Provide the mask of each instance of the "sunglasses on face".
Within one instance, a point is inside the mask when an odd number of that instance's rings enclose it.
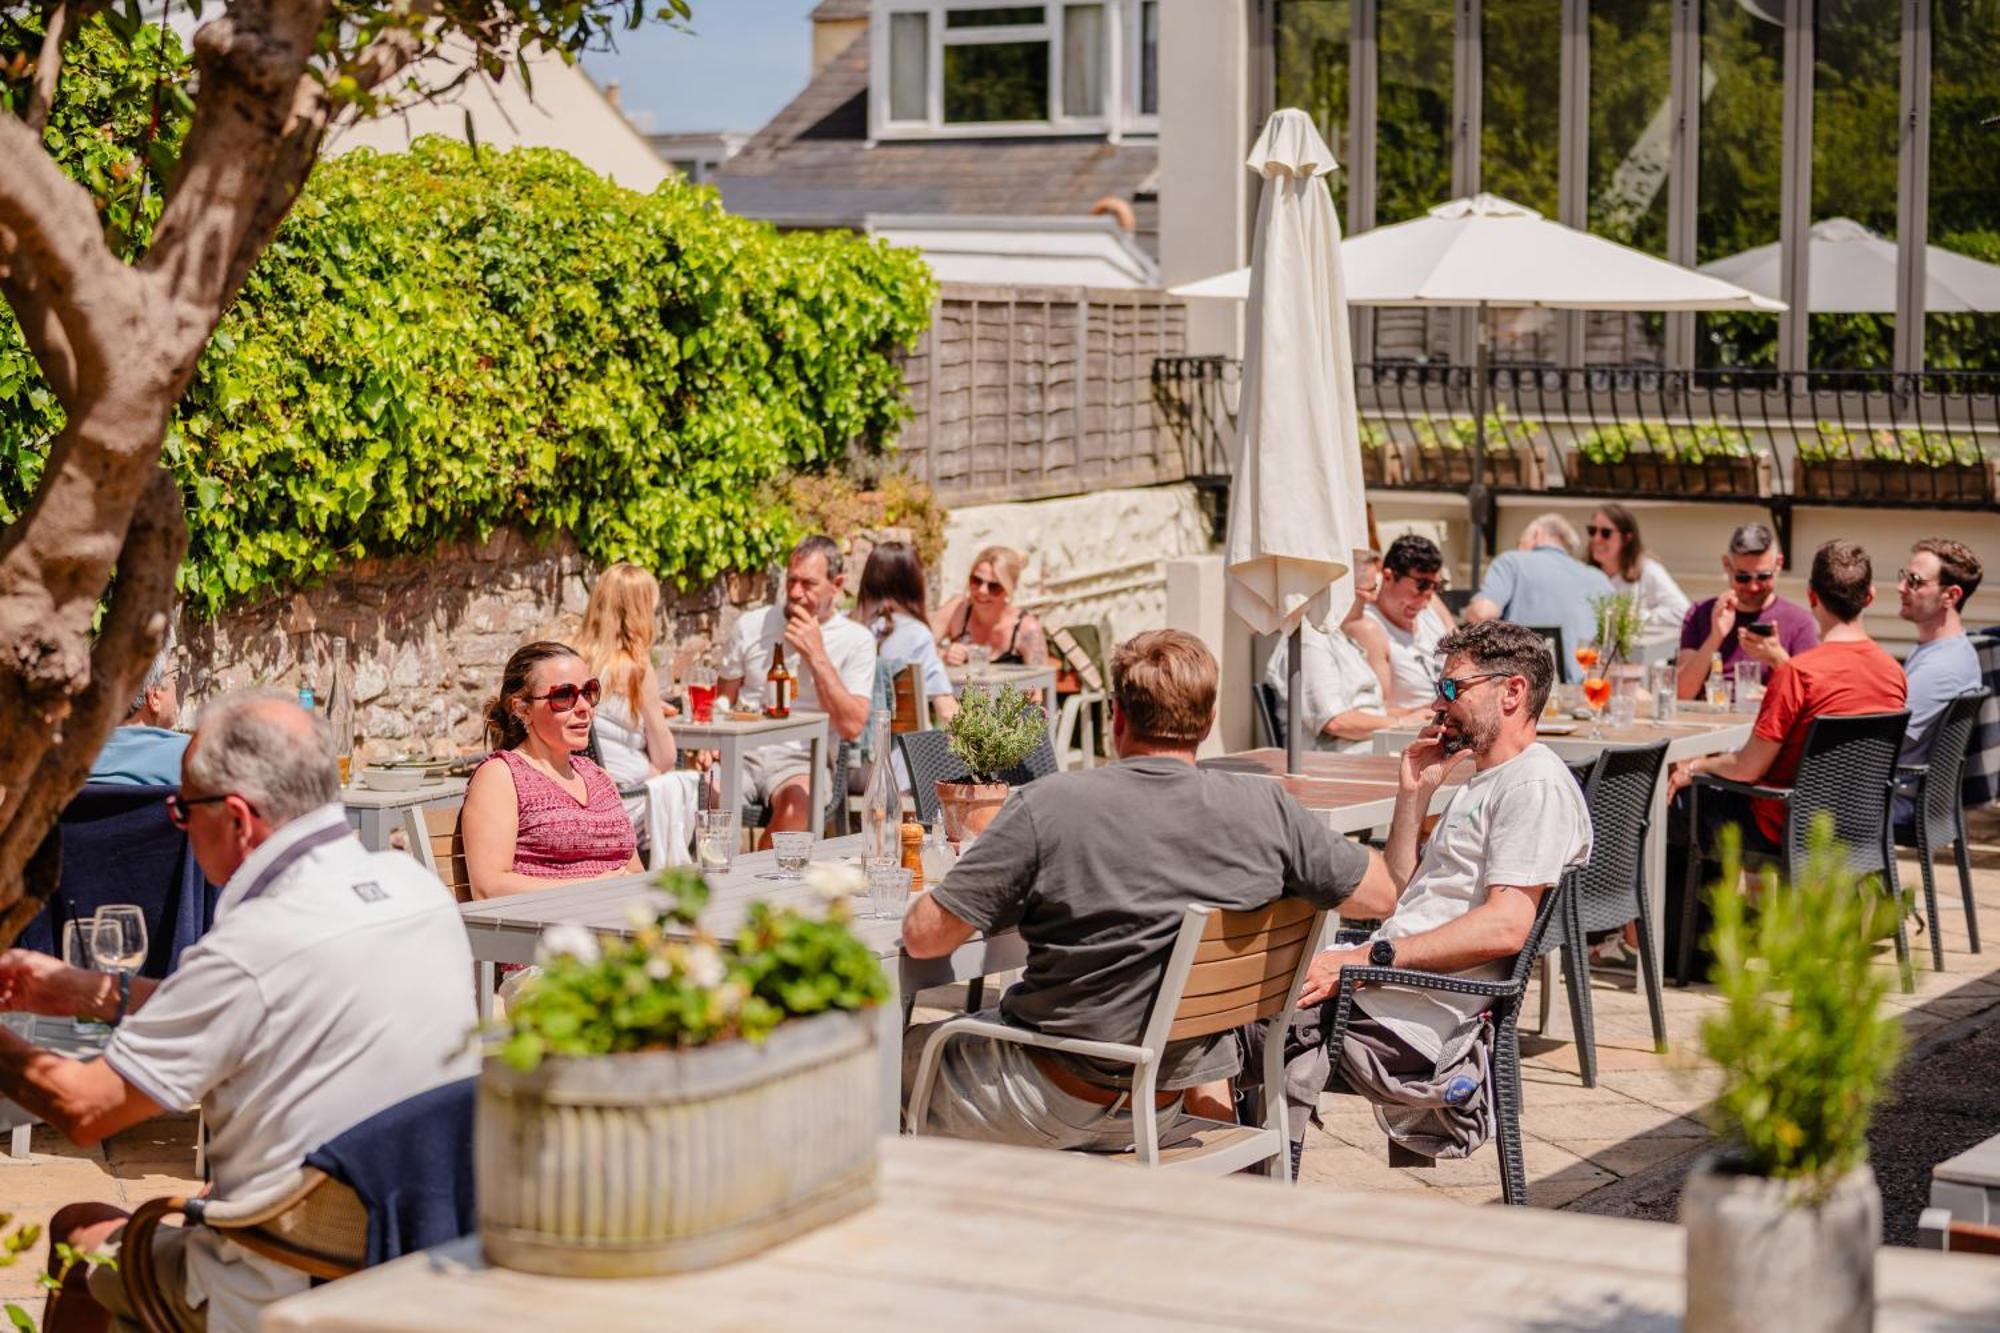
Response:
[[[225,793],[193,798],[186,798],[177,793],[166,796],[164,801],[171,824],[178,829],[184,830],[188,829],[190,812],[195,807],[225,801],[234,793]]]
[[[1587,528],[1588,533],[1591,537],[1608,539],[1617,535],[1617,531],[1614,527],[1592,525]]]
[[[999,595],[1005,592],[1005,585],[997,580],[982,579],[976,576],[970,576],[968,580],[969,587],[975,591],[984,591],[992,595]]]
[[[1732,574],[1736,584],[1747,585],[1753,583],[1769,584],[1774,582],[1776,575],[1775,571],[1737,571]]]
[[[1478,674],[1460,678],[1443,678],[1435,682],[1435,694],[1438,699],[1448,703],[1454,702],[1476,684],[1487,680],[1506,677],[1509,673],[1494,672]]]
[[[552,687],[546,694],[526,696],[532,700],[547,700],[553,713],[563,713],[572,709],[580,697],[588,706],[595,707],[601,698],[601,687],[598,678],[591,678],[580,686],[568,683]]]
[[[1897,578],[1898,584],[1907,586],[1913,590],[1920,590],[1935,580],[1928,576],[1918,574],[1908,569],[1898,570]]]
[[[1441,573],[1434,576],[1425,576],[1412,574],[1400,575],[1391,575],[1392,578],[1399,578],[1411,584],[1415,591],[1421,595],[1444,590],[1448,587],[1448,578]]]

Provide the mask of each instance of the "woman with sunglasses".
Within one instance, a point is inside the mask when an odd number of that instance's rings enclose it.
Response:
[[[978,551],[968,579],[968,591],[946,603],[931,621],[945,662],[951,666],[967,662],[972,646],[983,645],[991,650],[993,664],[1047,665],[1048,657],[1044,631],[1034,616],[1010,603],[1027,558],[1016,549],[995,545]]]
[[[1646,554],[1632,512],[1621,504],[1609,503],[1600,506],[1590,519],[1587,529],[1589,560],[1607,576],[1618,593],[1635,592],[1643,619],[1642,636],[1651,640],[1678,634],[1691,602],[1659,561]]]
[[[642,869],[633,828],[610,776],[580,753],[588,746],[601,684],[574,649],[563,643],[541,640],[517,650],[506,664],[500,691],[487,710],[487,733],[495,754],[476,770],[467,791],[461,823],[469,881],[474,898],[490,898]]]

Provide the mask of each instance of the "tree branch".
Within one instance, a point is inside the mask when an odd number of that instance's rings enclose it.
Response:
[[[38,134],[44,129],[56,98],[66,43],[83,24],[105,7],[107,0],[73,0],[55,5],[48,18],[42,46],[37,56],[33,81],[21,119]]]

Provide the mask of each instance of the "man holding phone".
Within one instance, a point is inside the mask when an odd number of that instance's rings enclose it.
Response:
[[[1714,655],[1722,655],[1725,671],[1732,671],[1737,661],[1747,659],[1761,663],[1767,672],[1819,643],[1819,630],[1811,611],[1777,595],[1775,583],[1785,564],[1770,527],[1754,521],[1740,526],[1733,531],[1721,564],[1730,583],[1721,595],[1696,603],[1684,618],[1677,664],[1677,697],[1689,700],[1700,698]]]

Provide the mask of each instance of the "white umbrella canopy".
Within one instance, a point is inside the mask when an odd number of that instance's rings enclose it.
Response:
[[[1838,216],[1815,223],[1810,230],[1808,262],[1808,310],[1817,313],[1894,313],[1896,308],[1897,244],[1851,219]],[[1925,309],[1927,313],[2000,312],[2000,267],[1935,245],[1925,247]],[[1776,242],[1720,258],[1700,267],[1700,272],[1767,295],[1780,290],[1780,246]]]
[[[1330,611],[1332,584],[1348,572],[1352,549],[1365,545],[1366,523],[1353,376],[1337,214],[1322,176],[1338,168],[1332,154],[1305,113],[1287,108],[1272,115],[1245,164],[1263,177],[1249,282],[1240,409],[1240,449],[1230,493],[1226,564],[1231,608],[1259,633],[1292,633],[1308,615],[1318,621]]]

